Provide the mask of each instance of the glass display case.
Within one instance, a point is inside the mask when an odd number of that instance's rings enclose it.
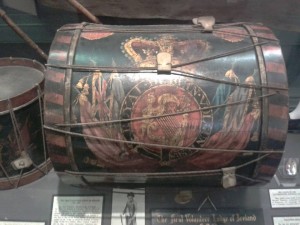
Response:
[[[25,74],[39,73],[45,69],[51,72],[51,78],[46,78],[46,95],[43,99],[43,84],[34,85],[33,89],[25,90],[30,94],[33,90],[39,94],[35,99],[28,97],[24,111],[9,98],[8,108],[0,104],[0,121],[4,121],[7,113],[12,119],[11,131],[6,131],[7,122],[0,123],[0,165],[0,183],[5,180],[0,192],[0,224],[81,224],[122,225],[210,225],[229,224],[260,225],[264,224],[283,225],[300,224],[300,154],[298,149],[300,134],[300,71],[300,20],[296,0],[292,3],[276,0],[272,4],[267,1],[227,0],[211,3],[203,0],[203,5],[192,0],[173,4],[165,0],[158,4],[135,1],[114,1],[78,1],[88,10],[87,14],[78,6],[71,5],[72,1],[38,0],[1,0],[0,5],[1,9],[0,64],[0,77],[4,83],[6,73],[1,67],[3,63],[18,67],[31,67],[29,72],[23,68]],[[172,41],[172,60],[177,60],[175,53],[195,61],[202,61],[204,56],[214,58],[209,53],[228,45],[228,52],[235,43],[243,44],[245,32],[237,28],[234,38],[225,32],[199,41],[197,35],[206,35],[214,29],[227,29],[229,25],[242,23],[253,43],[251,55],[236,55],[233,60],[229,56],[213,65],[203,63],[201,69],[190,68],[183,72],[190,75],[197,70],[201,75],[211,73],[210,79],[223,76],[227,71],[236,71],[234,65],[244,58],[251,59],[247,70],[255,68],[261,72],[264,68],[252,65],[251,60],[259,61],[259,54],[263,54],[262,64],[268,67],[269,51],[257,51],[259,34],[253,33],[265,26],[270,28],[279,41],[287,73],[288,97],[284,103],[290,116],[286,129],[287,136],[283,152],[279,159],[275,157],[260,166],[266,174],[272,174],[268,182],[248,177],[246,184],[233,187],[240,179],[235,180],[232,170],[225,171],[218,179],[223,180],[216,185],[215,179],[205,178],[198,182],[191,174],[188,180],[179,180],[166,177],[152,183],[144,183],[130,177],[130,173],[123,174],[118,169],[135,170],[117,166],[118,181],[126,178],[129,182],[109,182],[116,178],[110,175],[104,183],[94,178],[99,171],[110,173],[102,161],[98,160],[88,151],[93,142],[86,141],[90,136],[81,139],[67,138],[70,132],[84,130],[64,128],[62,136],[50,136],[60,126],[51,126],[53,121],[73,122],[81,119],[85,108],[81,103],[89,101],[92,108],[99,100],[93,100],[105,83],[95,85],[104,69],[115,76],[107,77],[106,96],[107,117],[112,121],[116,119],[110,109],[119,106],[122,111],[130,101],[139,106],[131,107],[130,116],[142,117],[157,116],[161,102],[172,103],[179,110],[193,109],[197,106],[207,107],[202,100],[197,101],[197,96],[188,93],[187,84],[178,83],[176,90],[168,83],[162,83],[144,90],[129,79],[125,83],[133,86],[124,90],[124,104],[117,105],[117,97],[112,97],[114,88],[119,88],[118,72],[132,65],[145,68],[154,63],[163,64],[158,73],[169,71],[168,63],[152,57],[152,51],[169,53],[167,47]],[[127,128],[123,123],[121,129],[128,145],[131,135],[137,143],[152,129],[153,138],[144,139],[149,146],[146,150],[135,143],[134,150],[148,160],[136,165],[135,171],[143,173],[143,165],[155,168],[157,155],[157,138],[164,136],[163,145],[175,145],[184,148],[193,132],[186,136],[178,132],[183,129],[167,129],[173,121],[157,120],[156,123],[137,123]],[[38,137],[39,148],[44,150],[37,156],[39,161],[48,156],[47,150],[51,148],[52,159],[55,169],[51,169],[50,158],[40,165],[32,165],[30,152],[10,163],[11,152],[2,154],[8,144],[22,146],[10,133],[33,138],[37,135],[43,136],[45,131],[48,138]],[[69,115],[64,111],[61,117],[53,116],[52,111],[67,110],[66,106],[59,107],[61,86],[56,84],[58,79],[63,86],[70,84],[69,100],[75,113]],[[110,25],[130,25],[126,28],[118,28],[120,39],[124,38],[123,42],[116,38],[111,42],[99,42],[106,59],[97,61],[98,48],[92,41],[111,36]],[[171,157],[164,148],[161,152],[160,172],[167,175],[171,172]],[[16,168],[22,175],[27,173],[27,163],[33,166],[35,172],[27,180],[10,178],[7,173]],[[67,24],[82,24],[80,38],[74,44],[66,34],[76,26]],[[204,23],[199,23],[191,20],[208,14],[216,17],[212,27],[206,28]],[[59,76],[62,69],[68,71],[73,66],[77,67],[71,84]],[[215,88],[208,87],[197,90],[194,82],[194,89],[206,96],[207,102],[213,101]],[[234,161],[253,160],[254,156],[245,151],[256,147],[254,140],[245,147],[244,155]],[[98,26],[89,23],[101,21],[105,26],[100,38],[91,31]],[[155,35],[144,25],[158,25],[164,28]],[[181,116],[180,128],[198,116]],[[63,51],[75,57],[73,62],[61,60]],[[45,123],[46,130],[34,130],[35,119],[41,123]],[[100,111],[94,110],[93,122],[101,123]],[[111,55],[119,50],[123,58],[112,60]],[[211,120],[201,120],[203,124],[212,124],[217,117],[211,116]],[[261,114],[260,122],[266,127],[269,121]],[[177,166],[181,169],[185,168],[184,161],[178,158]],[[72,51],[76,44],[85,57]],[[181,28],[186,31],[171,40],[172,33],[179,33]],[[27,37],[17,34],[13,22]],[[72,62],[86,63],[88,68],[77,66]],[[217,133],[218,128],[212,126],[208,134]],[[280,142],[272,142],[273,149],[280,148]],[[194,28],[201,27],[200,31],[186,29],[187,24]],[[286,70],[278,65],[273,73]],[[125,133],[129,129],[136,130],[141,128],[141,132]],[[182,138],[176,142],[171,138],[177,135]],[[184,153],[193,156],[194,152],[190,149]],[[269,115],[278,110],[278,106],[271,109]],[[107,132],[115,132],[114,128],[106,128]],[[188,33],[188,42],[181,39]],[[282,127],[277,127],[270,130],[278,132]],[[168,32],[168,38],[164,38],[163,32]],[[208,132],[203,125],[201,133]],[[159,129],[152,124],[162,124]],[[208,142],[203,136],[199,141]],[[249,170],[259,173],[252,166]],[[257,95],[269,93],[257,91]],[[226,159],[230,153],[220,156]],[[217,160],[216,164],[221,164],[224,160]],[[111,158],[112,164],[119,159]],[[127,158],[125,152],[120,159]],[[9,164],[14,168],[7,171]],[[83,175],[85,168],[89,173]],[[222,142],[231,142],[228,138]],[[171,29],[166,24],[174,25]],[[132,37],[127,32],[135,33]],[[232,69],[225,67],[232,64]],[[173,95],[166,95],[169,90]],[[81,144],[82,139],[88,144]],[[79,152],[72,153],[72,148]],[[196,51],[203,53],[200,57]],[[165,137],[168,131],[170,138]],[[136,71],[131,71],[133,77]],[[116,134],[118,140],[121,134]],[[278,101],[283,101],[281,96]]]

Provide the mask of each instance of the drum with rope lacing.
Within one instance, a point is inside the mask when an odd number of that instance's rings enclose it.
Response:
[[[118,26],[87,24],[76,24],[66,25],[59,29],[52,44],[48,60],[45,87],[45,124],[46,140],[54,167],[58,174],[68,178],[76,178],[89,184],[101,182],[123,182],[194,183],[206,186],[219,186],[227,187],[268,182],[276,171],[283,153],[287,130],[288,116],[288,97],[286,72],[279,42],[269,29],[261,25],[244,23],[211,25],[209,19],[201,24],[201,18],[195,20],[195,25],[172,25]]]
[[[47,153],[43,129],[43,120],[42,115],[44,79],[45,67],[37,61],[21,58],[0,58],[0,75],[1,79],[0,86],[0,167],[0,189],[8,189],[15,188],[33,182],[46,174],[52,167]]]

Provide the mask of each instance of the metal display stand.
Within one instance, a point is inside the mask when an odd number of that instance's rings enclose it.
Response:
[[[220,210],[228,208],[251,209],[262,210],[264,224],[273,224],[273,217],[288,216],[299,216],[299,208],[272,208],[270,200],[269,189],[281,189],[300,188],[299,166],[297,176],[291,179],[290,182],[295,184],[286,188],[287,178],[282,179],[278,171],[276,175],[271,182],[263,186],[238,187],[232,189],[228,189],[193,187],[184,186],[180,187],[164,187],[154,186],[145,188],[145,224],[151,224],[151,212],[154,210],[190,210],[188,209],[198,210],[204,208],[216,209]],[[0,191],[0,221],[36,221],[45,222],[45,224],[51,224],[51,217],[53,196],[96,196],[100,195],[104,197],[102,215],[102,225],[111,224],[112,210],[112,187],[74,187],[61,182],[53,170],[49,174],[31,184],[15,189]],[[296,159],[300,157],[297,151],[299,143],[300,134],[288,134],[288,137],[282,162],[287,158],[294,158]],[[180,193],[188,193],[192,194],[187,200],[187,202],[178,201],[176,197]]]

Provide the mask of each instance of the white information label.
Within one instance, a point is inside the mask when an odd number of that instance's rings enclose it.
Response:
[[[88,225],[101,225],[102,216],[103,198],[102,196],[55,196],[53,199],[53,204],[51,220],[51,225],[83,225],[81,224]]]
[[[15,221],[0,221],[0,225],[45,225],[45,222],[31,222]]]
[[[276,225],[300,225],[300,216],[296,216],[298,217],[273,217],[273,224]]]
[[[300,207],[300,189],[270,189],[269,191],[271,204],[272,208],[296,208]]]

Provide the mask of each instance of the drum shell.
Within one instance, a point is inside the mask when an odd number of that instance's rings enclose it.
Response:
[[[32,88],[20,92],[16,89],[16,94],[12,97],[5,99],[2,98],[0,102],[0,121],[1,127],[0,131],[1,151],[1,164],[0,189],[8,189],[15,188],[33,182],[46,174],[52,167],[46,152],[44,143],[41,107],[42,105],[42,97],[44,85],[44,75],[45,69],[43,65],[35,61],[22,58],[0,58],[0,68],[9,67],[9,71],[14,69],[18,72],[12,71],[12,73],[20,73],[19,76],[29,76],[28,82],[32,82],[30,78],[31,74],[25,74],[25,70],[21,68],[27,68],[41,75],[41,79],[28,85]],[[29,165],[22,168],[16,168],[14,164],[24,163],[28,162],[28,158],[32,161],[34,165]]]
[[[282,155],[286,138],[288,115],[288,97],[286,72],[280,46],[272,31],[263,26],[254,24],[218,27],[212,33],[202,32],[197,28],[188,25],[148,26],[115,26],[72,24],[59,29],[51,47],[46,75],[45,94],[45,123],[47,143],[55,170],[60,174],[68,174],[72,176],[88,178],[94,182],[145,182],[149,181],[184,182],[189,181],[199,183],[205,186],[221,185],[224,174],[223,168],[232,168],[241,179],[237,178],[237,184],[247,184],[269,181],[276,171]],[[158,52],[168,52],[172,57],[172,72],[157,72],[157,56]],[[154,119],[149,122],[123,121],[129,119],[177,113],[181,116],[174,115],[165,119]],[[223,108],[221,116],[216,115],[217,108]],[[224,149],[223,153],[214,149]],[[240,101],[238,108],[233,106]]]

